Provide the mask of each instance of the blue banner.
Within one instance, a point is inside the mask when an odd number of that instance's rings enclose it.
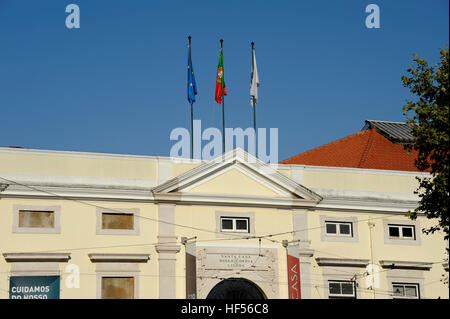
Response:
[[[60,295],[60,276],[11,276],[10,279],[10,286],[9,291],[10,299],[59,299]]]

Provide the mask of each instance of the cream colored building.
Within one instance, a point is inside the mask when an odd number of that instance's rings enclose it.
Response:
[[[9,298],[12,278],[16,283],[16,277],[60,276],[59,298],[133,297],[138,298],[186,298],[186,248],[183,236],[195,251],[197,298],[206,298],[217,285],[228,278],[244,279],[267,298],[289,298],[287,252],[283,240],[296,249],[300,263],[301,298],[355,297],[360,298],[449,298],[448,286],[441,282],[442,276],[448,275],[448,263],[444,263],[446,243],[442,234],[424,235],[421,230],[433,223],[420,215],[416,221],[406,218],[405,213],[417,206],[418,197],[412,193],[417,187],[416,176],[421,173],[383,170],[292,165],[267,166],[238,149],[210,161],[185,160],[161,157],[5,148],[0,149],[0,298]]]

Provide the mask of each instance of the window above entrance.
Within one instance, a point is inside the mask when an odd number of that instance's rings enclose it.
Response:
[[[221,217],[221,231],[226,232],[238,232],[249,233],[250,231],[249,218],[229,217]]]

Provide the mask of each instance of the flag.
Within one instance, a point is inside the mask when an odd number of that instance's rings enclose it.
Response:
[[[258,100],[258,94],[259,80],[256,62],[255,54],[255,50],[253,48],[252,57],[252,66],[251,79],[250,94],[251,100],[251,104],[254,108]]]
[[[187,90],[187,98],[190,104],[193,104],[195,101],[195,95],[197,95],[197,90],[193,67],[192,63],[191,54],[191,49],[189,44],[188,56],[187,67],[187,85],[188,83]]]
[[[218,68],[217,71],[216,87],[215,94],[215,101],[219,104],[223,103],[222,102],[223,96],[227,95],[227,93],[225,87],[224,77],[223,68],[223,57],[222,48],[220,51]]]

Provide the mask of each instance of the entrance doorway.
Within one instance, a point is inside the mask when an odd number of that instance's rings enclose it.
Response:
[[[260,288],[250,281],[245,279],[239,278],[230,278],[222,281],[215,285],[206,298],[207,299],[265,299],[265,295]]]

